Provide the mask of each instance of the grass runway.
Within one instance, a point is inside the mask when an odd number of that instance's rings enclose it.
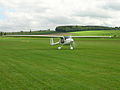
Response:
[[[91,39],[76,39],[76,42],[77,46],[75,50],[69,50],[68,46],[64,46],[62,50],[57,50],[57,46],[50,46],[49,43],[49,39],[45,38],[10,38],[2,37],[4,38],[0,38],[0,90],[91,90],[119,90],[120,88],[120,39]]]

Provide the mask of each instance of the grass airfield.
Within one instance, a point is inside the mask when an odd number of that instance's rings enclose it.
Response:
[[[77,48],[73,50],[69,50],[69,46],[65,46],[62,50],[57,50],[57,46],[50,46],[49,43],[49,39],[47,38],[17,38],[1,37],[0,40],[0,90],[91,90],[119,90],[120,88],[120,39],[114,39],[94,38],[96,39],[91,38],[75,39]]]

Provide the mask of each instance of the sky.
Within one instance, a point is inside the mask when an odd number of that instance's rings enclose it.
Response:
[[[46,30],[48,29],[55,30],[56,25],[57,26],[70,25],[97,25],[117,27],[120,26],[120,0],[0,0],[0,32],[5,32],[24,31],[29,31],[30,29],[34,31],[37,30]]]

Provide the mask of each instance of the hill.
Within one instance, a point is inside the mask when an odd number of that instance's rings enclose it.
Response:
[[[68,32],[63,32],[49,31],[39,31],[25,32],[15,32],[1,33],[0,36],[5,35],[40,35],[44,34],[55,35],[70,36],[74,35],[77,36],[109,36],[120,37],[120,30],[97,30],[93,31],[82,31]]]
[[[76,35],[77,37],[77,35],[80,36],[109,36],[120,37],[120,30],[102,30],[100,31],[84,31],[72,32],[68,32],[72,34],[72,35]]]
[[[89,31],[102,30],[120,30],[120,27],[114,27],[100,26],[58,26],[58,28],[57,26],[55,30],[58,32],[68,32],[81,31]]]

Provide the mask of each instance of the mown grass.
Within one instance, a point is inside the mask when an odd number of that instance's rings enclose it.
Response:
[[[94,39],[93,38],[89,39],[85,38],[86,39],[75,39],[76,41],[77,46],[75,50],[69,50],[68,46],[64,46],[62,50],[57,50],[57,46],[50,46],[49,43],[49,39],[45,38],[10,38],[2,37],[4,38],[0,38],[0,90],[91,90],[119,90],[120,88],[120,39],[102,39],[104,38],[96,39],[98,38]]]
[[[69,32],[72,33],[74,35],[87,36],[101,36],[101,35],[105,36],[109,36],[120,37],[120,30],[99,30],[97,31],[85,31],[73,32]]]

